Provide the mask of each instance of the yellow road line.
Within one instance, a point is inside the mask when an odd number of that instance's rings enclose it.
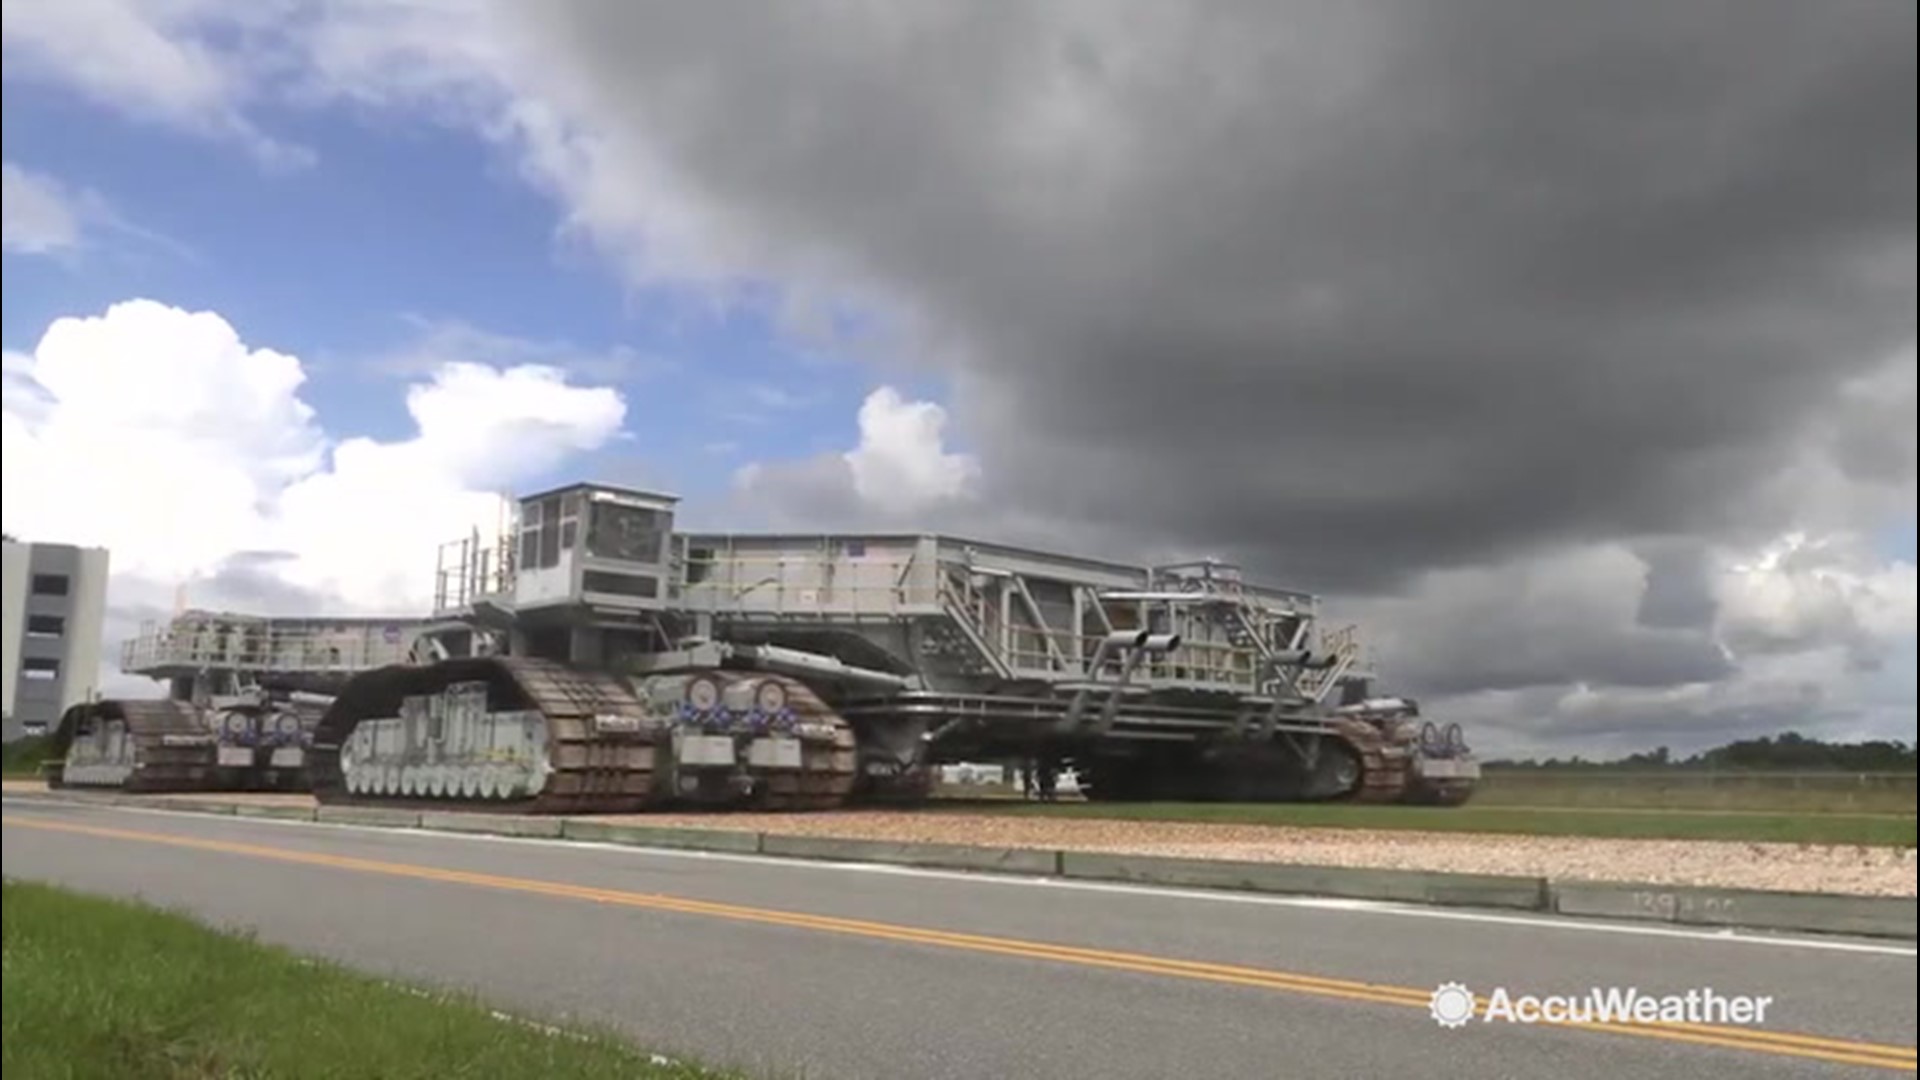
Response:
[[[912,926],[768,909],[658,894],[608,889],[148,831],[79,824],[34,817],[0,816],[5,825],[105,838],[152,843],[292,863],[628,907],[696,915],[1108,969],[1405,1007],[1427,1008],[1431,991],[1256,968],[939,930]],[[1549,1021],[1540,1024],[1913,1072],[1917,1069],[1914,1047],[1704,1024]]]

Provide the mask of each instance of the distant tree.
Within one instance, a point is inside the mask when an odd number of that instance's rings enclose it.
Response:
[[[1666,745],[1600,762],[1575,755],[1570,758],[1495,760],[1486,763],[1491,767],[1512,769],[1653,770],[1670,768],[1688,770],[1763,770],[1869,772],[1916,772],[1916,747],[1897,741],[1873,740],[1850,743],[1830,743],[1789,731],[1776,736],[1738,740],[1677,760]]]

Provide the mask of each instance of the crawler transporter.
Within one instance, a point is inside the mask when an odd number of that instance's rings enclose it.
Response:
[[[1020,760],[1075,771],[1089,800],[1202,800],[1462,803],[1480,772],[1456,725],[1435,726],[1408,700],[1375,696],[1352,630],[1322,631],[1312,595],[1247,583],[1233,567],[1212,563],[1145,568],[936,535],[718,535],[675,532],[675,498],[590,483],[521,497],[499,539],[475,534],[442,548],[435,618],[418,629],[408,661],[359,674],[341,686],[314,733],[309,759],[314,793],[324,803],[461,807],[528,812],[632,812],[677,805],[799,810],[925,798],[941,763]]]

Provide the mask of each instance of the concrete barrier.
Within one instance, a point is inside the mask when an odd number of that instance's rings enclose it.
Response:
[[[235,804],[233,813],[237,816],[242,817],[303,821],[311,822],[315,820],[315,808],[307,807],[276,805]]]
[[[745,831],[696,829],[614,824],[582,818],[564,818],[561,836],[572,840],[679,849],[751,854],[759,854],[762,837],[759,833]]]
[[[224,815],[231,816],[235,814],[235,804],[221,801],[198,799],[157,798],[146,796],[129,795],[113,797],[111,804],[115,806],[167,810],[182,812]]]
[[[440,831],[525,837],[558,838],[562,836],[563,819],[556,817],[524,816],[459,812],[429,812],[420,814],[420,828]]]
[[[13,791],[5,793],[10,798],[103,805],[113,805],[117,799],[126,798],[111,791],[91,791],[71,789],[49,789],[42,791]]]
[[[768,833],[761,838],[761,854],[806,859],[872,863],[1051,876],[1059,874],[1061,852],[1032,849],[1009,849],[967,845],[856,840]]]
[[[115,805],[123,802],[127,805],[146,805],[149,801],[130,797],[111,790],[57,789],[38,794],[14,793],[14,797],[37,798],[76,803],[99,805]]]
[[[1686,925],[1859,935],[1914,940],[1916,936],[1916,899],[1911,897],[1879,897],[1590,882],[1552,882],[1552,910],[1565,915],[1648,920]]]
[[[397,828],[419,828],[421,816],[419,812],[379,807],[331,806],[322,805],[315,809],[315,820],[319,822]]]
[[[1532,877],[1312,866],[1155,857],[1070,851],[1060,853],[1061,875],[1070,878],[1171,886],[1227,889],[1267,893],[1543,911],[1548,899],[1546,880]]]

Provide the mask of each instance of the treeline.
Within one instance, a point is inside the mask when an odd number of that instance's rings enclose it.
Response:
[[[1666,747],[1607,760],[1587,759],[1577,755],[1567,758],[1491,760],[1487,767],[1514,769],[1607,769],[1624,771],[1673,769],[1688,770],[1760,770],[1874,772],[1916,772],[1916,747],[1896,741],[1827,742],[1790,732],[1778,736],[1736,741],[1683,758],[1675,758]]]

